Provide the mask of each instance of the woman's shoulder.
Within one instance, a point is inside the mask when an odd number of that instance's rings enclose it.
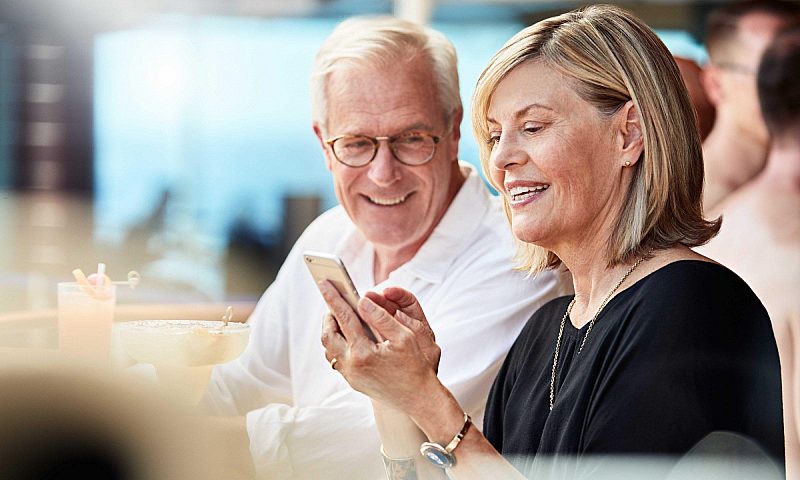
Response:
[[[663,298],[670,294],[680,296],[676,299],[702,297],[709,299],[716,297],[729,297],[734,294],[743,295],[741,300],[757,300],[749,286],[741,278],[728,268],[716,262],[690,259],[685,259],[672,262],[662,266],[640,280],[635,286],[644,293],[659,293],[652,298]]]
[[[766,310],[761,302],[744,280],[723,265],[714,262],[697,260],[679,260],[663,266],[643,278],[630,288],[628,299],[632,308],[646,317],[658,321],[650,322],[655,329],[669,326],[697,330],[723,328],[735,330],[768,331],[771,327]]]

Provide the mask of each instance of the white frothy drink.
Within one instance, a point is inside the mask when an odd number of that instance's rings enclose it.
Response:
[[[207,387],[213,366],[231,361],[238,357],[247,346],[250,332],[249,325],[242,323],[231,322],[226,325],[221,321],[175,320],[143,320],[121,323],[119,327],[119,339],[124,349],[135,361],[152,364],[156,370],[160,386],[168,396],[183,404],[196,405],[202,397]]]

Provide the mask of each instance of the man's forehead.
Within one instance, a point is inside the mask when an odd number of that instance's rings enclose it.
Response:
[[[430,71],[413,66],[395,66],[383,68],[365,69],[350,69],[333,72],[329,78],[327,89],[328,123],[334,128],[357,124],[362,130],[365,124],[380,123],[376,128],[385,128],[389,127],[393,130],[404,130],[417,125],[430,125],[432,129],[439,121],[440,113],[439,104]],[[386,134],[399,132],[382,132]]]
[[[328,95],[332,97],[344,95],[368,94],[375,90],[382,91],[404,89],[426,91],[433,85],[433,71],[425,62],[411,60],[396,62],[381,62],[369,65],[353,64],[333,71],[328,78]]]

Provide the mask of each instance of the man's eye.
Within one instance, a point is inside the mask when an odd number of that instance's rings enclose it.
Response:
[[[408,135],[396,140],[402,144],[411,145],[417,144],[424,143],[425,139],[422,135]]]
[[[354,139],[344,143],[344,148],[349,149],[359,149],[367,147],[369,143],[367,140],[361,139]]]

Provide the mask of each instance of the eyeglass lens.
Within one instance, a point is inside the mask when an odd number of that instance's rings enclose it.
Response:
[[[406,164],[417,165],[427,162],[435,153],[436,143],[434,137],[426,134],[407,134],[389,140],[389,146],[397,159]],[[370,162],[376,154],[380,144],[378,140],[365,136],[345,136],[334,141],[332,145],[336,157],[344,163],[353,166],[362,166]]]

